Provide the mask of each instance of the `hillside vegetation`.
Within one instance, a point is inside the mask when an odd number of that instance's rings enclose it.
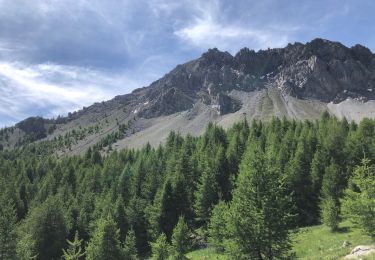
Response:
[[[0,259],[59,259],[64,255],[64,259],[134,259],[152,257],[156,259],[184,259],[186,254],[197,249],[209,246],[205,251],[198,251],[191,255],[216,251],[236,259],[283,259],[292,257],[295,252],[300,258],[326,254],[333,257],[348,252],[337,248],[346,239],[352,243],[369,243],[374,235],[375,173],[375,120],[364,119],[359,125],[340,120],[325,113],[317,121],[298,121],[274,118],[268,123],[243,121],[226,130],[214,124],[209,124],[204,134],[198,137],[182,136],[174,132],[170,133],[166,143],[156,148],[148,145],[138,150],[126,149],[103,156],[96,145],[81,156],[70,156],[58,158],[43,147],[43,143],[34,143],[15,150],[0,151],[0,200],[2,205],[0,215]],[[315,227],[322,221],[326,227]],[[352,221],[340,223],[343,218]],[[297,235],[290,231],[300,229]]]
[[[293,233],[293,250],[297,259],[312,260],[312,259],[331,260],[339,259],[344,256],[350,253],[353,248],[358,245],[364,245],[373,244],[374,242],[371,237],[361,232],[361,230],[355,227],[349,222],[342,222],[340,231],[336,232],[331,232],[329,228],[324,225],[315,226],[298,229],[294,235]],[[223,254],[217,253],[214,248],[209,248],[195,251],[187,254],[187,257],[192,260],[215,259],[231,259]],[[375,255],[374,255],[363,259],[375,259]],[[343,246],[345,242],[347,242],[348,246]]]

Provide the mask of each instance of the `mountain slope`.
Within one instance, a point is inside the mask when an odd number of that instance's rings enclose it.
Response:
[[[358,45],[349,48],[339,43],[320,39],[316,39],[306,44],[296,43],[283,48],[263,50],[257,52],[244,48],[234,55],[211,48],[199,58],[178,66],[173,70],[147,87],[138,89],[129,94],[116,97],[110,101],[98,103],[71,114],[67,117],[54,120],[47,120],[39,118],[29,118],[14,127],[0,131],[0,148],[7,149],[39,140],[47,141],[60,154],[76,154],[84,152],[88,147],[95,145],[104,151],[125,147],[139,147],[149,142],[153,145],[157,145],[164,140],[171,130],[197,135],[201,133],[208,122],[212,121],[226,127],[243,118],[267,120],[273,116],[301,119],[314,119],[327,110],[339,117],[345,117],[351,120],[359,121],[364,117],[375,117],[375,55],[365,47]]]

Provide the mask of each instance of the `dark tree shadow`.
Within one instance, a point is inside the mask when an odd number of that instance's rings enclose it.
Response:
[[[333,232],[337,233],[348,233],[350,231],[350,227],[338,227],[340,228],[336,228],[338,229]]]

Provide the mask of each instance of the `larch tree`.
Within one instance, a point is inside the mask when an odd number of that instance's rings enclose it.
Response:
[[[340,171],[338,165],[332,160],[331,163],[326,169],[323,178],[321,193],[321,215],[323,223],[330,227],[332,231],[336,231],[338,229],[338,225],[340,220],[340,203],[339,201],[341,192],[340,183]]]
[[[79,238],[78,231],[76,231],[74,238],[74,240],[72,241],[67,240],[68,245],[69,245],[68,249],[65,250],[64,248],[63,252],[63,258],[66,260],[77,260],[82,259],[85,254],[85,253],[82,247],[83,240]]]
[[[172,239],[172,255],[173,259],[178,260],[186,259],[185,254],[189,252],[191,249],[190,235],[190,231],[182,216],[181,216],[178,221],[177,225],[174,229]]]
[[[15,230],[16,226],[16,211],[14,205],[12,201],[7,200],[5,196],[0,196],[0,206],[1,204],[0,211],[0,260],[12,259],[16,258],[16,234]]]
[[[151,242],[152,253],[152,257],[150,257],[154,260],[161,260],[168,259],[168,258],[170,254],[170,245],[167,241],[166,237],[164,233],[161,233],[155,242]]]
[[[375,236],[375,168],[368,159],[363,159],[361,165],[356,168],[353,175],[350,180],[348,187],[345,191],[345,195],[342,203],[344,215],[362,228],[366,233],[374,238]]]
[[[234,192],[228,215],[228,234],[229,238],[225,246],[226,251],[233,255],[238,259],[276,259],[288,256],[291,248],[291,244],[289,236],[289,230],[293,216],[290,214],[292,207],[290,195],[287,194],[280,174],[273,166],[271,162],[267,162],[264,152],[259,143],[255,142],[248,148],[240,167],[240,171],[237,182],[237,187]]]
[[[86,251],[87,255],[86,256],[88,260],[105,259],[119,260],[124,259],[124,251],[120,243],[119,237],[120,235],[120,231],[112,218],[105,219],[98,219],[97,226],[92,238],[89,243]]]

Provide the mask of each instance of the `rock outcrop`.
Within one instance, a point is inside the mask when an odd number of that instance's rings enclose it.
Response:
[[[343,258],[346,259],[363,259],[361,258],[367,256],[371,255],[375,255],[375,246],[367,246],[361,245],[356,247],[350,252],[351,253]]]
[[[148,104],[138,109],[139,114],[149,118],[162,115],[167,115],[189,109],[199,100],[216,105],[218,96],[225,99],[225,94],[233,90],[252,91],[268,87],[272,87],[280,90],[285,94],[301,99],[312,99],[328,103],[331,102],[338,103],[348,98],[364,101],[375,99],[375,56],[370,50],[360,45],[349,48],[339,43],[320,39],[316,39],[306,44],[296,43],[283,48],[263,50],[256,52],[247,48],[241,49],[237,54],[233,56],[227,52],[222,52],[215,48],[210,49],[199,58],[179,66],[160,79],[141,91],[132,92],[134,99]],[[219,113],[229,113],[236,110],[236,104],[230,107],[224,104],[225,109]]]

